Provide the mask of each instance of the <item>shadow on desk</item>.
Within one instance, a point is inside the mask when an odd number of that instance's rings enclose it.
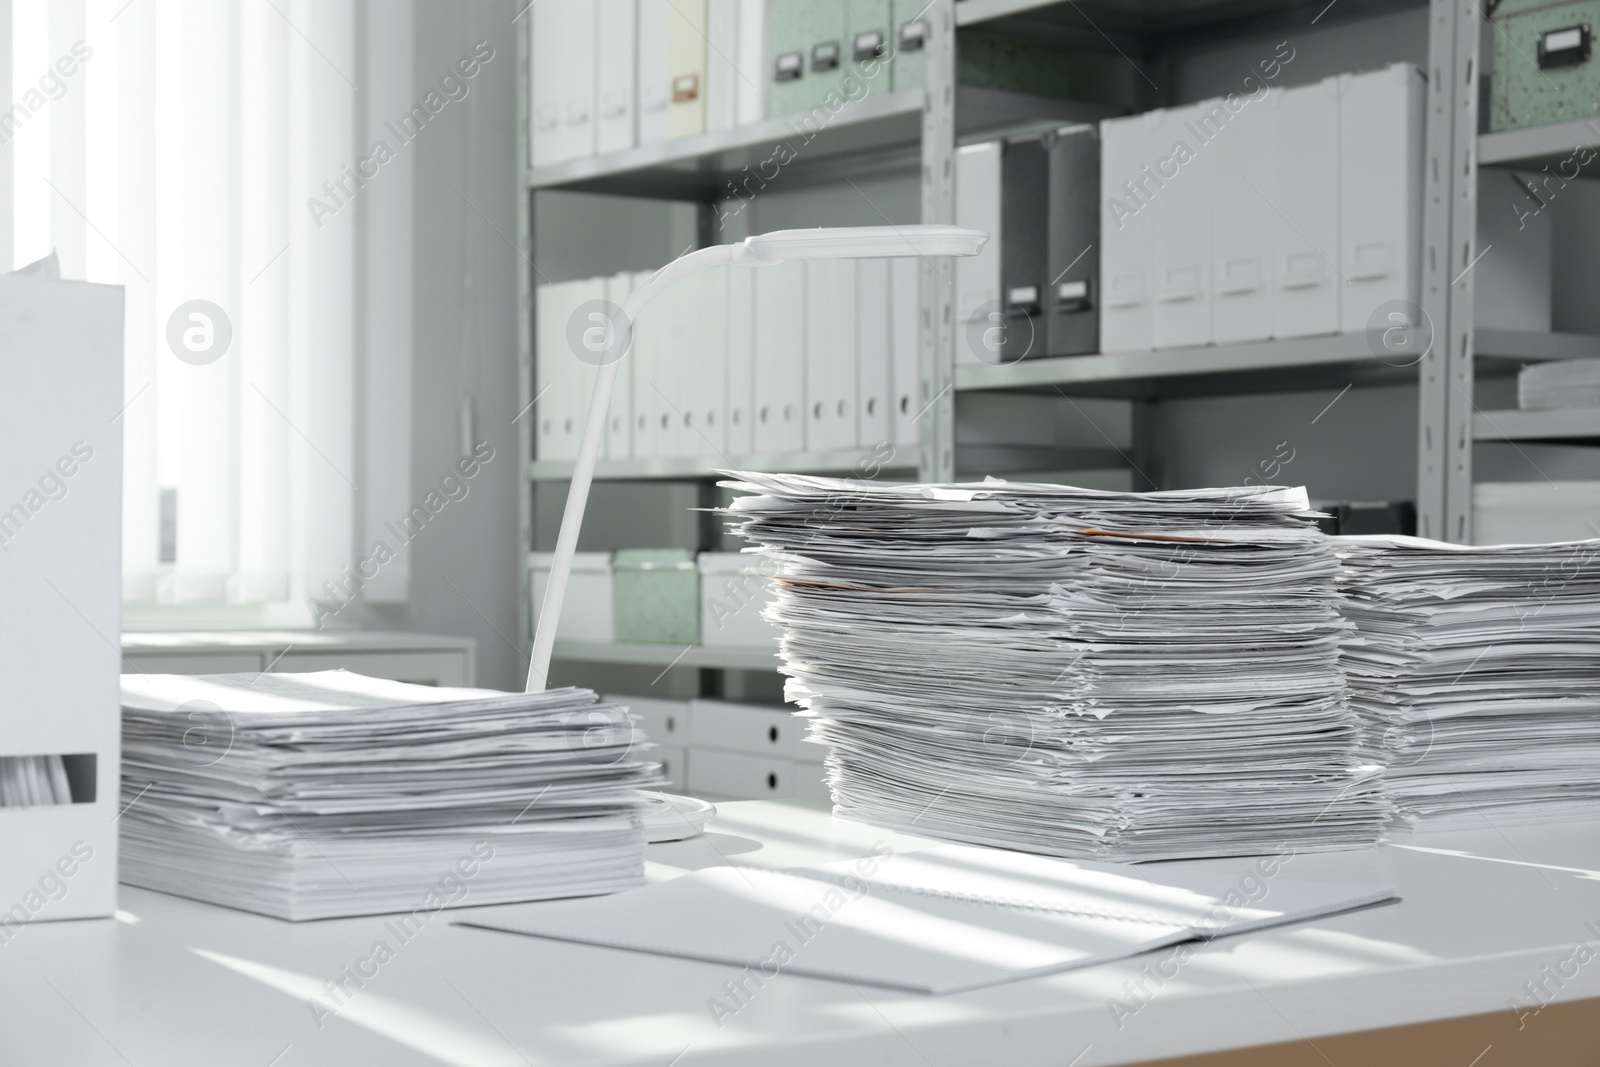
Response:
[[[1143,1062],[1136,1067],[1385,1067],[1591,1067],[1600,1062],[1600,998],[1537,1006],[1536,1002],[1494,1013],[1235,1050]]]

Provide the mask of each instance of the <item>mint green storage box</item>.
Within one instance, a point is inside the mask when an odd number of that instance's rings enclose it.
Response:
[[[693,552],[682,549],[629,549],[617,551],[613,558],[613,597],[615,638],[617,642],[690,645],[700,643],[700,578]]]

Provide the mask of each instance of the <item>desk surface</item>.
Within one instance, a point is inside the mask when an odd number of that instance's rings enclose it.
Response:
[[[1090,1067],[1502,1010],[1513,1000],[1532,1005],[1523,983],[1540,980],[1556,1001],[1600,996],[1600,958],[1574,963],[1573,946],[1600,941],[1600,821],[1421,835],[1361,853],[1296,856],[1297,869],[1375,873],[1397,887],[1403,901],[1285,929],[1213,942],[1179,962],[1170,949],[1118,963],[947,997],[928,997],[781,974],[718,1027],[707,1006],[738,973],[732,967],[548,941],[452,925],[463,912],[442,912],[402,943],[380,917],[291,924],[124,886],[117,919],[48,923],[25,928],[0,948],[0,1059],[9,1065],[68,1064],[78,1067],[303,1067],[309,1065],[500,1067],[547,1063],[620,1064],[904,1065],[918,1067],[987,1063]],[[724,804],[706,837],[650,848],[652,880],[719,863],[785,866],[863,855],[880,839],[902,852],[932,843],[832,818],[820,811],[770,802]],[[333,1017],[319,1019],[307,1003],[345,970],[372,958],[380,940],[393,951]],[[481,915],[538,906],[473,909]]]

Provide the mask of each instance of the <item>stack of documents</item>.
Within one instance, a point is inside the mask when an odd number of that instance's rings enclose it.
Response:
[[[644,844],[637,787],[660,781],[656,765],[639,757],[643,739],[623,709],[572,687],[532,694],[417,686],[335,671],[318,673],[123,677],[123,793],[121,878],[123,882],[294,920],[606,893],[642,883]]]
[[[885,854],[783,871],[731,866],[713,867],[603,900],[555,902],[476,916],[469,923],[508,932],[708,961],[753,969],[767,979],[783,972],[941,994],[1104,963],[1174,944],[1279,926],[1393,899],[1393,889],[1371,880],[1327,880],[1299,870],[1311,863],[1290,853],[1263,858],[1182,862],[1135,870],[1126,865],[1058,860],[966,846],[942,846],[923,851]]]
[[[1389,787],[1402,817],[1434,827],[1508,819],[1595,815],[1600,794],[1600,541],[1470,547],[1405,537],[1342,538],[1348,618],[1357,626],[1343,651],[1353,705],[1366,722],[1369,754],[1386,762]]]
[[[0,757],[0,807],[16,807],[63,804],[72,803],[70,787],[62,758],[58,755]]]
[[[1518,405],[1524,410],[1600,407],[1600,359],[1576,359],[1533,363],[1524,367],[1518,374]]]
[[[1290,844],[1299,849],[1357,848],[1375,842],[1388,813],[1379,767],[1359,756],[1360,722],[1347,704],[1338,659],[1341,621],[1332,543],[1317,530],[1303,490],[1257,487],[1138,494],[1008,482],[899,486],[810,477],[733,472],[725,486],[752,494],[731,504],[741,532],[775,560],[779,589],[768,616],[785,627],[781,650],[789,697],[807,709],[813,737],[830,745],[828,764],[836,814],[953,839],[1060,855],[1131,860],[1252,854]]]

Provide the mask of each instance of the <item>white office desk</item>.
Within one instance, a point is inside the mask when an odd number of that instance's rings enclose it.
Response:
[[[1107,1002],[1171,954],[1169,949],[1130,961],[948,997],[930,997],[779,975],[719,1029],[706,1006],[737,973],[732,967],[568,944],[450,925],[463,912],[442,912],[404,945],[376,918],[291,924],[123,886],[120,918],[36,925],[0,946],[0,1062],[9,1067],[248,1067],[592,1064],[907,1065],[1015,1064],[1090,1067],[1500,1011],[1547,967],[1557,970],[1579,942],[1600,943],[1600,822],[1432,835],[1410,843],[1463,853],[1454,856],[1390,846],[1359,854],[1295,857],[1296,865],[1386,871],[1403,902],[1204,946],[1163,985],[1145,978],[1149,1004],[1117,1026]],[[651,848],[652,878],[722,862],[782,866],[864,854],[880,838],[903,851],[926,843],[773,801],[725,804],[707,837]],[[382,938],[395,955],[320,1029],[305,1000],[370,954]],[[1551,988],[1559,1001],[1600,996],[1599,957]]]

